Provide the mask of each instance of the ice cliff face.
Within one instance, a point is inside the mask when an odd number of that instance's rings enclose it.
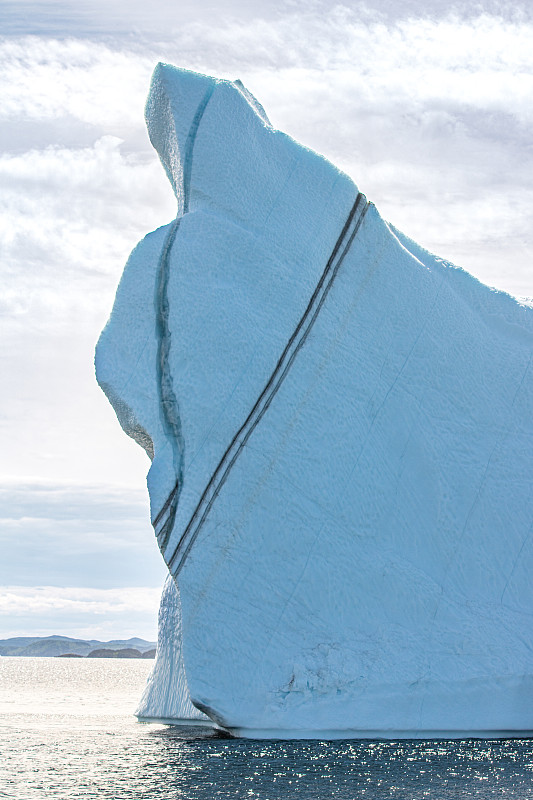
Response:
[[[426,252],[385,222],[347,176],[270,125],[263,110],[239,82],[220,81],[159,64],[155,71],[147,107],[147,127],[179,201],[176,221],[148,235],[132,253],[119,286],[112,315],[96,349],[97,376],[126,432],[142,445],[153,460],[148,476],[152,519],[160,549],[180,592],[182,644],[160,649],[153,685],[178,687],[152,706],[149,687],[140,715],[168,719],[182,714],[185,687],[195,707],[235,734],[267,736],[409,736],[532,731],[533,672],[530,572],[533,565],[533,310]],[[181,623],[170,612],[162,630]]]
[[[210,723],[209,719],[192,704],[190,700],[182,653],[181,607],[179,595],[173,579],[170,575],[165,582],[160,603],[158,640],[155,664],[136,712],[137,716],[143,721],[165,721],[174,724],[201,724]]]

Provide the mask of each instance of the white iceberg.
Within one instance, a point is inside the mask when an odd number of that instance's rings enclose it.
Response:
[[[386,222],[343,172],[271,126],[262,108],[241,84],[157,65],[147,105],[148,131],[177,194],[177,220],[147,236],[131,254],[118,289],[114,309],[96,350],[97,377],[125,429],[153,458],[148,477],[152,518],[159,546],[181,595],[181,644],[159,658],[155,673],[175,671],[194,706],[223,728],[241,736],[406,736],[524,735],[533,731],[533,641],[531,573],[533,561],[533,309],[425,251]],[[173,719],[181,712],[172,700],[154,705],[152,718]]]

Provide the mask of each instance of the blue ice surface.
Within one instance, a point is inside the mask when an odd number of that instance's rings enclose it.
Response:
[[[147,107],[148,130],[175,191],[178,207],[176,222],[147,236],[133,253],[122,277],[112,315],[97,347],[97,374],[125,430],[154,456],[148,476],[152,516],[162,554],[179,589],[179,685],[186,685],[192,704],[224,728],[242,736],[358,736],[497,735],[532,731],[533,721],[528,698],[533,687],[530,577],[533,557],[533,310],[427,252],[386,222],[344,173],[272,127],[258,103],[239,84],[161,65],[155,71]]]

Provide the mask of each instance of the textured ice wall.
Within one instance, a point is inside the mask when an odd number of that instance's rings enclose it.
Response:
[[[220,724],[244,735],[457,735],[532,730],[533,640],[530,573],[533,566],[533,310],[426,252],[382,220],[345,174],[270,126],[263,110],[238,82],[221,81],[160,65],[155,71],[147,109],[148,129],[179,200],[177,220],[145,238],[132,254],[120,283],[112,315],[97,350],[97,374],[123,426],[154,458],[148,477],[153,522],[161,551],[179,585],[182,607],[183,662],[192,702]]]
[[[182,654],[181,627],[181,608],[179,594],[171,575],[164,584],[159,611],[159,625],[156,658],[153,669],[135,714],[142,720],[156,720],[182,724],[189,722],[200,724],[210,723],[209,719],[193,705],[190,700]]]

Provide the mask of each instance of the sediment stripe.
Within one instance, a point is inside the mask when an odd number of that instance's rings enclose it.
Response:
[[[254,430],[269,407],[285,378],[311,330],[341,265],[363,220],[369,204],[364,195],[359,192],[318,283],[306,308],[265,386],[245,421],[233,438],[212,475],[188,524],[167,563],[174,576],[178,574],[184,563],[197,536],[232,468]]]
[[[178,403],[175,393],[169,361],[171,345],[171,334],[169,326],[169,315],[170,311],[168,295],[169,269],[170,257],[182,217],[178,217],[172,224],[163,245],[158,266],[158,277],[155,296],[155,309],[157,346],[157,361],[156,365],[159,400],[166,434],[170,440],[173,453],[173,463],[176,481],[173,489],[153,523],[155,529],[168,508],[169,517],[156,535],[160,549],[164,552],[173,528],[182,480],[182,470],[184,446]],[[212,84],[199,104],[187,135],[183,165],[183,180],[182,185],[183,215],[189,211],[190,186],[194,146],[200,122],[215,88]]]

